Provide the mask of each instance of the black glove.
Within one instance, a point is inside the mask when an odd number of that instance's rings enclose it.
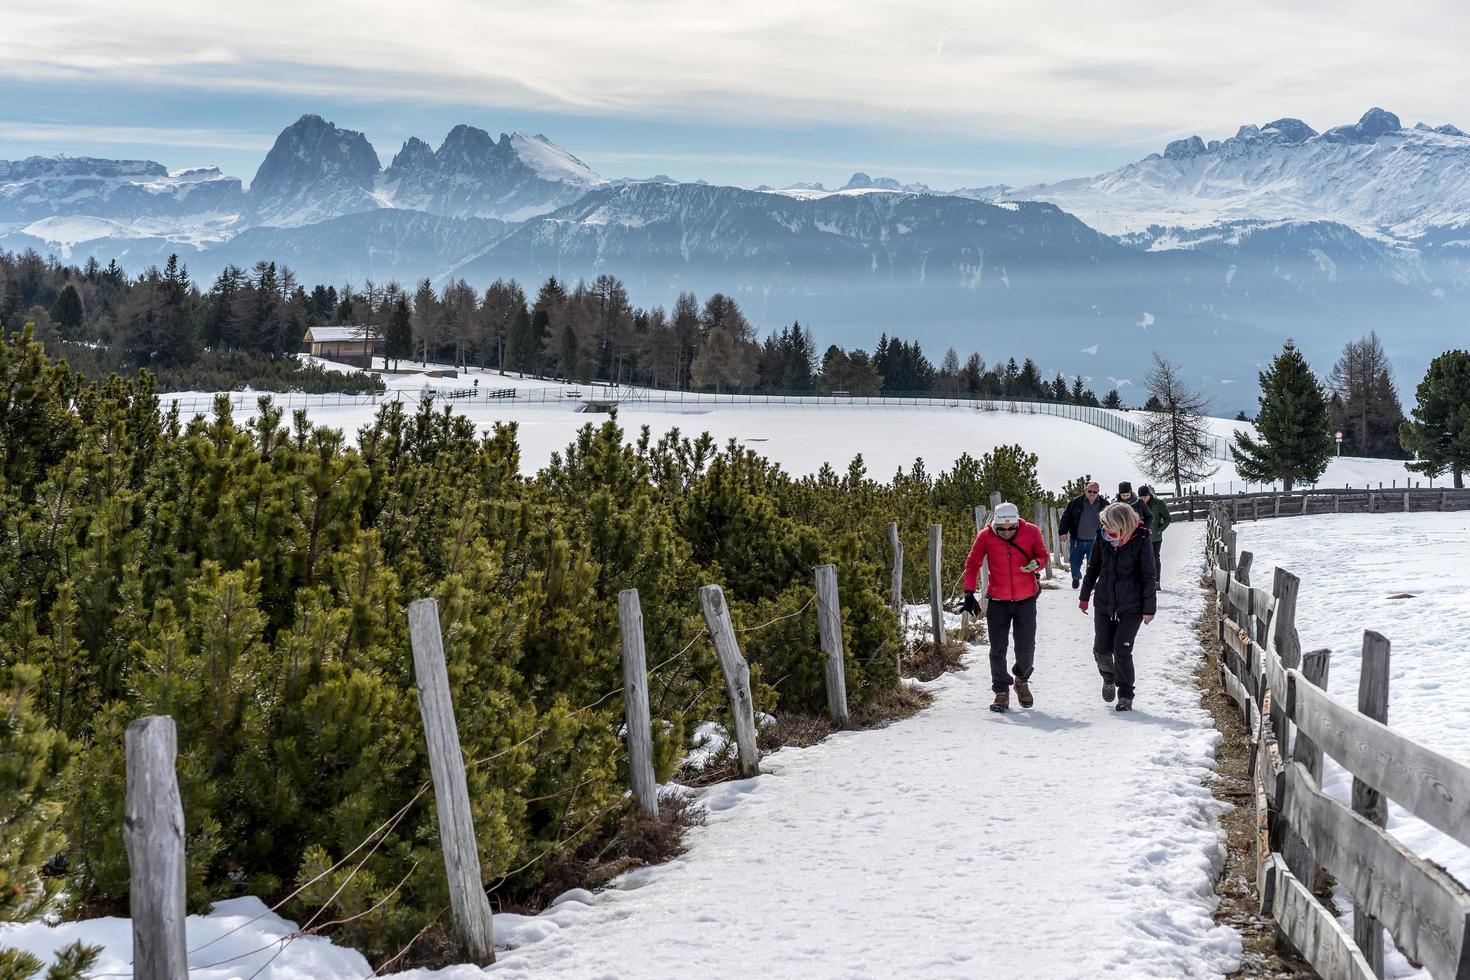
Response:
[[[979,615],[981,612],[981,608],[975,596],[974,591],[966,591],[964,601],[962,607],[963,612],[973,615]]]

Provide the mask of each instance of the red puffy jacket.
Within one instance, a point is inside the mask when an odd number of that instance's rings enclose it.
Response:
[[[1045,567],[1049,558],[1039,527],[1022,519],[1016,532],[1007,543],[988,526],[977,535],[965,564],[964,587],[966,591],[975,591],[982,562],[988,559],[989,564],[988,597],[1000,600],[1023,600],[1039,594],[1039,584],[1034,573],[1021,570],[1033,558],[1040,567]]]

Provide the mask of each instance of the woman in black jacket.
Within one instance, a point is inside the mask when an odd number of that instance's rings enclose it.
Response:
[[[1135,676],[1133,657],[1134,640],[1141,625],[1152,621],[1156,610],[1156,584],[1157,568],[1147,528],[1142,526],[1137,511],[1129,503],[1115,502],[1102,515],[1101,528],[1091,553],[1079,597],[1079,608],[1086,615],[1091,597],[1096,593],[1094,656],[1103,679],[1103,700],[1110,703],[1117,696],[1116,711],[1131,711]]]

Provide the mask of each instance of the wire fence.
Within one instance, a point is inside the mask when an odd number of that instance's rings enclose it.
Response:
[[[259,946],[191,969],[212,969],[275,950],[249,977],[258,977],[299,937],[320,934],[331,926],[343,925],[372,914],[398,894],[419,865],[416,861],[402,879],[370,908],[343,919],[317,923],[434,784],[426,779],[397,811],[373,829],[345,855],[263,911],[223,933],[186,950],[191,957],[277,912],[303,892],[345,866],[357,855],[366,850],[329,897],[309,916],[304,925]],[[621,796],[611,805],[600,810],[571,834],[548,845],[519,867],[503,873],[486,891],[492,893],[504,883],[552,854],[558,853],[597,824],[623,803]],[[547,723],[518,741],[491,754],[465,763],[465,769],[482,766],[542,737],[555,726]],[[707,628],[701,628],[675,653],[646,671],[650,680],[669,667],[685,659],[697,643],[710,635]],[[816,600],[815,592],[797,611],[778,615],[761,623],[736,629],[741,633],[761,632],[777,623],[804,614]],[[612,697],[625,691],[621,684],[569,713],[571,719],[600,707]],[[378,971],[400,961],[442,916],[443,910]],[[131,976],[133,971],[89,973],[86,980]],[[553,794],[569,793],[585,785],[586,781]]]
[[[681,411],[723,408],[780,407],[809,409],[858,408],[970,409],[981,412],[1065,418],[1097,427],[1135,443],[1143,442],[1143,427],[1123,410],[1045,400],[999,399],[928,392],[898,392],[867,395],[765,392],[719,393],[603,385],[550,385],[532,387],[401,388],[373,394],[228,392],[211,395],[189,394],[160,400],[163,411],[175,407],[183,417],[213,414],[226,398],[232,413],[255,411],[262,396],[271,398],[272,405],[288,412],[305,409],[308,413],[378,407],[395,403],[416,408],[426,402],[463,411],[477,406],[496,413],[509,413],[522,406],[570,411],[664,409]],[[1226,440],[1212,434],[1202,438],[1212,459],[1228,462],[1233,458]]]

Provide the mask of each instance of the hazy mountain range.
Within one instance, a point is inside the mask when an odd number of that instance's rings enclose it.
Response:
[[[1470,137],[1450,125],[1404,127],[1394,114],[1373,108],[1354,124],[1318,132],[1296,118],[1245,126],[1227,140],[1177,139],[1160,152],[1106,174],[1049,184],[940,190],[857,173],[842,189],[803,184],[780,189],[605,178],[542,135],[454,127],[437,148],[414,137],[385,166],[365,136],[308,114],[283,130],[249,185],[213,169],[169,170],[159,163],[59,156],[0,162],[0,247],[53,252],[74,262],[92,254],[136,271],[178,252],[199,279],[264,258],[287,262],[305,282],[465,277],[478,286],[513,275],[531,289],[549,274],[574,279],[609,272],[625,280],[635,303],[669,303],[682,290],[734,294],[755,322],[769,329],[799,318],[823,341],[871,348],[880,331],[920,339],[936,360],[947,345],[996,357],[1033,355],[1046,371],[1089,376],[1100,391],[1124,381],[1141,384],[1151,349],[1178,359],[1230,410],[1253,404],[1257,366],[1290,334],[1324,371],[1344,341],[1377,328],[1410,390],[1431,355],[1464,342],[1470,300]]]

